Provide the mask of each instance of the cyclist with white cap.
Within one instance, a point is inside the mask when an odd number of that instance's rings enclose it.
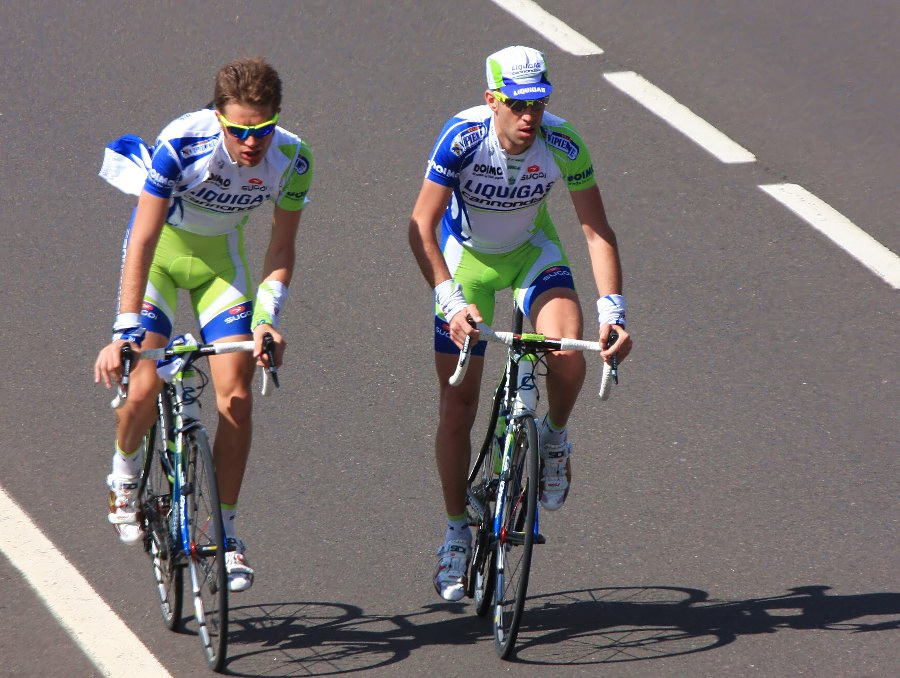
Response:
[[[564,180],[585,235],[596,287],[600,341],[605,343],[614,328],[619,339],[602,354],[606,360],[616,353],[621,362],[633,345],[625,326],[625,304],[616,237],[608,222],[588,150],[570,122],[545,111],[552,90],[543,53],[530,47],[510,46],[487,57],[484,104],[460,112],[446,123],[430,155],[425,178],[410,219],[409,241],[419,267],[435,294],[435,359],[440,387],[439,421],[436,436],[436,457],[448,522],[433,585],[443,599],[453,601],[463,598],[472,536],[466,518],[466,481],[471,450],[470,435],[478,406],[485,342],[476,344],[465,380],[456,388],[447,384],[466,336],[479,339],[472,322],[493,323],[495,291],[512,288],[516,302],[539,333],[559,337],[582,337],[582,311],[567,258],[547,210],[546,198],[554,183]],[[567,424],[585,377],[586,365],[581,352],[558,352],[547,355],[548,412],[540,428],[541,477],[540,502],[548,511],[562,507],[571,483],[571,445],[567,439]]]

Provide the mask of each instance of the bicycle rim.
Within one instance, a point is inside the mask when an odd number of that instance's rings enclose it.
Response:
[[[495,553],[490,543],[491,537],[490,529],[486,526],[479,529],[476,535],[470,575],[476,614],[483,618],[490,610],[493,599],[495,572]]]
[[[468,483],[468,494],[476,497],[483,508],[483,515],[473,509],[470,501],[469,510],[470,523],[476,527],[471,561],[469,568],[467,584],[467,595],[474,598],[476,615],[484,617],[491,608],[494,586],[494,557],[492,539],[492,531],[497,481],[492,454],[495,438],[495,432],[504,391],[506,376],[505,371],[494,394],[490,417],[488,419],[487,432],[478,456],[469,474]]]
[[[145,534],[145,549],[150,556],[163,622],[168,629],[175,630],[180,624],[183,599],[183,568],[178,559],[178,547],[171,531],[172,523],[172,487],[170,479],[172,475],[171,459],[168,455],[166,435],[168,428],[168,409],[165,400],[161,400],[159,420],[152,428],[145,441],[146,452],[141,495],[142,517]]]
[[[538,455],[536,426],[533,418],[527,417],[517,422],[514,430],[513,448],[508,480],[504,485],[503,496],[498,498],[501,521],[499,539],[495,549],[496,569],[494,620],[495,647],[501,658],[506,659],[512,654],[523,613],[527,590],[535,533],[538,476]]]
[[[225,549],[222,519],[213,460],[205,430],[196,429],[186,434],[187,518],[190,549],[189,564],[197,630],[209,666],[215,671],[220,671],[224,665],[227,642],[228,608],[227,583],[225,567]]]
[[[481,467],[475,474],[475,480],[469,485],[469,492],[477,498],[485,511],[482,516],[470,508],[470,522],[476,527],[468,579],[468,594],[474,598],[476,614],[483,617],[487,614],[491,606],[494,587],[494,557],[492,539],[492,530],[496,488],[496,476],[493,472],[493,463],[490,454],[482,454],[481,459]]]

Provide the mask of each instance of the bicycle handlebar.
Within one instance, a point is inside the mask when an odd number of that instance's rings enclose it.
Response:
[[[206,344],[182,344],[175,346],[142,350],[139,359],[156,360],[161,360],[182,355],[193,353],[203,356],[242,352],[253,352],[255,345],[253,340],[232,342],[222,342]],[[121,353],[123,364],[123,377],[117,388],[117,394],[109,404],[114,410],[123,406],[127,397],[127,388],[134,355],[131,345],[126,343],[121,347]],[[263,348],[269,360],[269,367],[263,369],[263,381],[261,387],[261,395],[266,396],[270,395],[272,391],[269,385],[269,376],[276,388],[280,387],[277,370],[274,359],[274,340],[271,334],[267,333],[263,337]]]
[[[538,334],[516,334],[512,332],[501,331],[497,332],[484,323],[478,323],[477,327],[483,339],[511,347],[518,343],[531,346],[538,350],[554,350],[603,351],[602,345],[598,342],[567,338],[556,338]],[[608,400],[612,382],[618,383],[617,369],[618,365],[617,355],[613,355],[610,362],[604,364],[599,393],[601,400]],[[467,336],[455,370],[448,381],[451,386],[458,386],[463,380],[467,370],[469,357],[471,353],[471,336]],[[609,337],[607,348],[618,340],[618,334],[613,330]]]

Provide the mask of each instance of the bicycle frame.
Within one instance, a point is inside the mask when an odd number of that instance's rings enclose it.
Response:
[[[501,402],[502,408],[498,413],[498,423],[501,423],[504,433],[502,442],[501,463],[497,493],[498,503],[494,510],[493,533],[491,539],[491,546],[506,539],[515,539],[514,535],[502,535],[503,500],[505,496],[505,487],[510,479],[510,469],[516,431],[522,420],[529,417],[534,419],[536,405],[539,394],[534,376],[538,358],[537,354],[520,341],[510,346],[507,351],[503,396]],[[515,333],[521,335],[523,320],[521,312],[517,311],[514,320]],[[531,372],[520,381],[519,372],[523,362],[532,364]],[[534,393],[534,398],[520,398],[520,389],[527,384]],[[539,517],[536,511],[534,526],[535,537],[539,535]]]
[[[140,357],[149,360],[179,359],[175,372],[163,386],[163,390],[168,392],[172,409],[172,430],[164,430],[167,450],[170,443],[174,443],[173,478],[172,496],[177,499],[176,508],[171,517],[171,531],[180,536],[180,551],[188,556],[191,552],[188,526],[185,522],[187,495],[184,491],[185,479],[184,463],[186,434],[198,428],[208,435],[204,426],[200,423],[199,400],[194,394],[194,382],[197,373],[192,364],[202,356],[253,350],[253,341],[224,342],[202,345],[188,341],[163,348],[143,350]],[[130,345],[126,344],[121,347],[124,367],[122,380],[117,395],[110,404],[115,410],[124,403],[133,357]],[[271,334],[264,337],[264,348],[269,358],[269,367],[263,371],[262,395],[269,395],[269,376],[275,386],[279,386]],[[164,402],[158,401],[158,408],[164,408]]]
[[[193,367],[194,356],[189,353],[187,359],[170,381],[164,385],[163,389],[168,391],[171,400],[172,430],[166,432],[166,444],[174,442],[174,459],[172,496],[177,498],[177,511],[173,511],[171,518],[171,527],[172,535],[178,535],[181,555],[188,556],[191,552],[189,528],[186,522],[188,493],[184,492],[186,477],[184,462],[186,453],[185,446],[187,438],[185,434],[196,429],[201,429],[206,433],[205,427],[200,423],[199,400],[193,395],[196,371]],[[169,439],[170,433],[174,440]]]

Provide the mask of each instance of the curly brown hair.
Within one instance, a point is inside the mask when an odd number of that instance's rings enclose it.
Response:
[[[228,103],[235,102],[245,105],[260,107],[271,106],[273,113],[280,111],[282,95],[282,82],[275,69],[261,58],[257,57],[236,59],[222,67],[216,75],[213,101],[215,108],[221,112]]]

